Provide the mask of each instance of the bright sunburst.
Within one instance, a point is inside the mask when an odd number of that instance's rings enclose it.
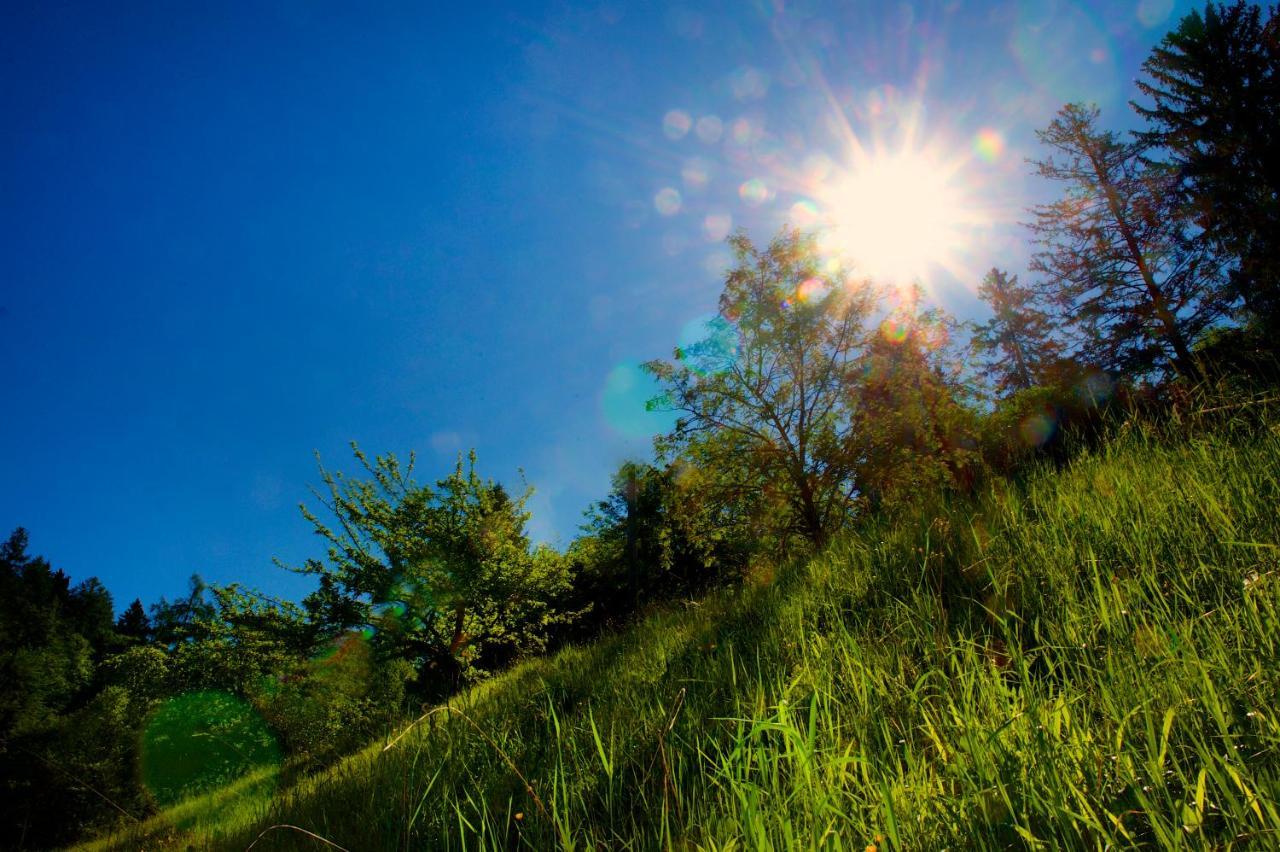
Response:
[[[855,265],[856,271],[882,283],[899,285],[926,278],[932,267],[952,268],[966,238],[965,225],[972,219],[966,201],[955,182],[955,168],[939,162],[924,153],[902,152],[863,156],[849,173],[834,178],[818,194],[826,226],[823,239],[828,249],[848,257]]]

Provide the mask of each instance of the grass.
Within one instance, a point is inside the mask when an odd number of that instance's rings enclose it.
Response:
[[[348,849],[834,849],[1280,847],[1280,429],[1171,435],[1136,426],[1060,471],[1041,470],[1020,483],[997,483],[975,498],[866,526],[809,562],[781,567],[773,578],[654,612],[623,633],[523,665],[462,695],[388,744],[379,742],[329,770],[275,793],[266,782],[194,800],[86,848],[319,849],[327,842]]]

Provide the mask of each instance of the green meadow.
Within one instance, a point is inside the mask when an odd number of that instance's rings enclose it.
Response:
[[[808,561],[757,568],[744,586],[653,609],[620,632],[519,666],[454,698],[326,771],[284,783],[266,769],[212,795],[188,800],[132,828],[80,848],[311,849],[782,849],[1225,848],[1271,848],[1280,842],[1280,420],[1257,423],[1124,422],[1108,440],[1058,469],[1043,465],[1016,481],[996,479],[970,497],[867,521]]]

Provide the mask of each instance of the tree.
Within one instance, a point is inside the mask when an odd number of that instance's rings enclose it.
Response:
[[[1144,77],[1136,81],[1140,91],[1150,99],[1149,105],[1132,104],[1137,112],[1151,123],[1150,129],[1138,135],[1144,145],[1167,152],[1177,170],[1177,187],[1203,240],[1234,257],[1238,265],[1232,272],[1234,289],[1249,309],[1273,329],[1280,325],[1280,17],[1273,6],[1264,22],[1259,6],[1238,0],[1230,5],[1207,3],[1203,12],[1192,11],[1152,52],[1143,65]]]
[[[858,461],[858,479],[861,496],[876,508],[914,503],[923,496],[968,488],[975,480],[979,463],[975,412],[965,404],[974,393],[963,381],[963,360],[956,348],[957,323],[940,308],[924,308],[919,288],[912,288],[902,295],[899,303],[868,341],[855,381],[847,388],[855,402],[851,446]]]
[[[585,514],[584,534],[571,550],[570,556],[579,566],[575,579],[575,593],[597,603],[602,619],[632,612],[640,601],[694,591],[737,564],[740,554],[726,544],[719,530],[702,527],[699,513],[688,505],[688,489],[680,490],[682,466],[627,461],[621,464],[613,476],[609,496],[595,503]]]
[[[555,554],[531,547],[525,528],[529,515],[525,508],[531,489],[514,499],[501,485],[478,477],[474,452],[433,488],[413,481],[414,456],[405,467],[392,455],[368,457],[353,443],[353,452],[370,478],[357,480],[319,468],[327,494],[315,494],[337,523],[332,527],[303,505],[302,514],[328,542],[328,564],[312,559],[296,570],[319,577],[320,589],[303,603],[314,618],[335,618],[318,624],[320,635],[335,638],[352,628],[370,629],[382,655],[410,660],[418,670],[435,668],[442,676],[435,688],[453,689],[462,677],[469,678],[543,648],[549,626],[568,615],[555,608],[568,586],[567,566]]]
[[[111,601],[103,585],[92,578],[72,588],[68,576],[40,557],[29,555],[27,532],[19,527],[0,546],[0,846],[44,848],[63,845],[72,839],[71,828],[101,815],[101,803],[83,793],[89,753],[75,748],[76,721],[86,718],[86,704],[92,701],[97,659],[111,639]]]
[[[152,634],[155,641],[167,647],[186,642],[196,641],[207,637],[217,613],[216,604],[207,597],[212,590],[198,574],[193,574],[189,579],[189,590],[187,596],[170,602],[164,597],[151,607]]]
[[[1141,143],[1123,142],[1114,133],[1097,129],[1098,109],[1070,103],[1038,136],[1053,154],[1035,164],[1041,176],[1066,185],[1061,200],[1034,208],[1032,227],[1041,246],[1031,268],[1045,277],[1040,283],[1045,295],[1073,322],[1079,353],[1088,361],[1107,368],[1144,374],[1168,365],[1185,378],[1200,375],[1190,349],[1199,335],[1229,312],[1231,305],[1219,260],[1188,234],[1184,222],[1171,211],[1173,172],[1145,157],[1149,150]]]
[[[152,625],[140,600],[136,598],[117,620],[115,629],[118,634],[130,643],[145,643],[150,640],[152,633]]]
[[[797,534],[812,545],[821,545],[843,522],[856,491],[853,461],[844,451],[849,439],[848,393],[872,299],[868,287],[824,276],[813,238],[786,229],[762,251],[741,233],[729,239],[736,263],[728,273],[719,306],[719,326],[730,334],[734,345],[725,347],[721,333],[699,347],[675,351],[674,361],[654,360],[645,366],[666,388],[658,404],[682,415],[667,444],[700,455],[697,466],[717,477],[716,488],[727,498],[750,501],[778,522],[773,532],[783,540]]]
[[[1020,284],[1016,275],[1010,276],[1003,270],[992,267],[979,286],[978,295],[993,310],[991,319],[972,328],[972,343],[980,361],[979,368],[998,396],[1004,397],[1015,391],[1028,389],[1042,382],[1043,367],[1058,356],[1059,347],[1053,336],[1053,323],[1048,314],[1040,308],[1038,295],[1033,288]]]
[[[66,709],[93,678],[95,646],[77,628],[76,595],[65,572],[53,569],[45,559],[27,554],[28,538],[25,529],[17,528],[0,548],[0,740],[25,730],[33,730],[48,726],[56,715]]]

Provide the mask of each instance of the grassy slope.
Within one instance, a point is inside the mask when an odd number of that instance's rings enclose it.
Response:
[[[349,849],[469,848],[517,845],[593,848],[906,848],[1053,846],[1088,848],[1143,843],[1200,848],[1246,839],[1263,848],[1280,841],[1280,433],[1161,441],[1137,428],[1106,449],[1016,487],[1003,484],[978,499],[871,529],[748,589],[657,612],[621,635],[527,664],[464,695],[384,751],[381,743],[271,799],[260,778],[243,797],[196,800],[108,843],[105,848],[153,847],[164,838],[203,847],[243,849],[274,823],[300,826]],[[264,836],[256,848],[324,848],[291,828]],[[971,601],[942,609],[938,592]]]

